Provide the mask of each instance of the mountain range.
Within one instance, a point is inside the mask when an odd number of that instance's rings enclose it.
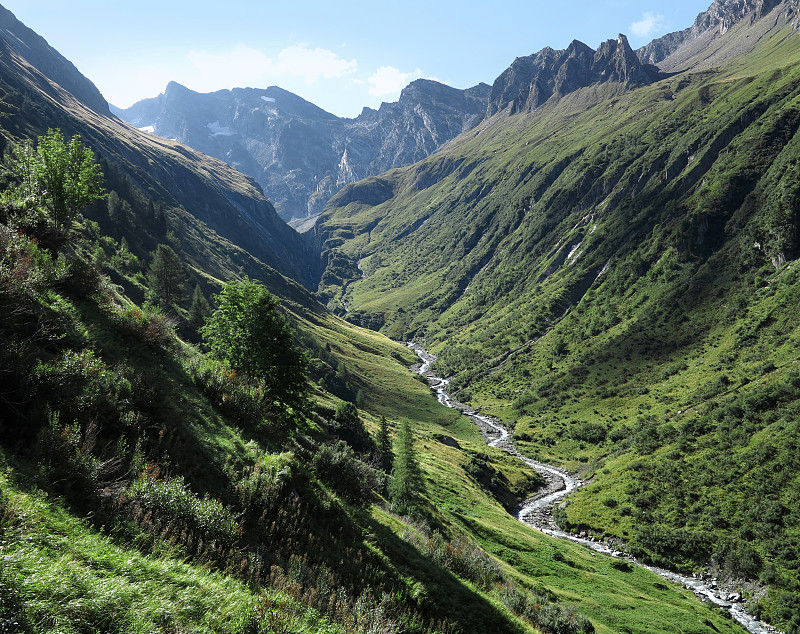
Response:
[[[208,94],[196,93],[172,81],[159,97],[143,100],[124,110],[114,109],[116,114],[133,125],[162,137],[173,138],[211,156],[215,156],[256,180],[284,219],[300,226],[317,217],[331,196],[346,184],[422,159],[475,124],[485,112],[489,88],[485,83],[466,90],[457,90],[432,80],[417,80],[406,87],[396,103],[385,103],[377,110],[366,108],[355,120],[337,117],[280,88],[223,90]]]
[[[800,632],[800,370],[800,272],[800,0],[716,0],[691,26],[633,51],[622,34],[593,49],[579,42],[518,58],[493,82],[462,91],[422,79],[407,86],[398,102],[342,120],[277,87],[198,94],[172,82],[163,95],[115,115],[95,86],[46,42],[0,6],[0,150],[7,158],[12,146],[56,128],[81,138],[94,153],[110,197],[86,207],[60,253],[40,239],[43,219],[7,191],[0,212],[0,631],[570,632],[742,632],[727,614],[633,564],[638,561],[713,580],[725,599],[788,633]],[[233,280],[267,285],[308,364],[307,401],[293,409],[265,402],[263,384],[205,352],[200,324]],[[541,475],[485,441],[470,418],[440,406],[408,367],[418,359],[400,340],[430,349],[454,399],[504,422],[522,454],[576,473],[586,484],[551,512],[560,529],[630,554],[615,560],[529,529],[509,511],[543,485]],[[167,303],[154,292],[158,255],[173,252],[186,293]],[[402,473],[414,475],[411,501],[394,493]],[[284,220],[308,219],[301,235]]]

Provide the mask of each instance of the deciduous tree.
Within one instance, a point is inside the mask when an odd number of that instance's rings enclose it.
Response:
[[[68,236],[73,221],[87,204],[106,195],[102,185],[103,176],[91,150],[85,147],[77,135],[66,143],[60,130],[50,130],[39,139],[35,147],[30,140],[14,149],[9,166],[20,182],[16,190],[16,195],[28,204],[46,207],[55,227],[64,237]]]
[[[279,312],[277,299],[261,284],[246,278],[243,282],[229,282],[215,298],[218,307],[200,330],[201,334],[209,346],[212,356],[229,364],[231,368],[263,382],[268,398],[278,405],[301,411],[307,409],[306,354],[294,345],[291,331],[285,317]]]

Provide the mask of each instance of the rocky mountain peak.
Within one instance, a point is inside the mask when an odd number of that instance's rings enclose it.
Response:
[[[614,82],[630,87],[645,85],[655,80],[658,75],[657,69],[647,64],[643,64],[631,48],[626,37],[620,33],[617,39],[608,39],[595,51],[582,42],[575,40],[564,50],[559,51],[548,47],[531,56],[519,58],[495,81],[491,92],[488,112],[489,116],[507,108],[512,113],[534,110],[553,97],[558,98],[584,87],[599,83]]]
[[[798,0],[714,0],[708,10],[698,15],[693,25],[686,29],[668,34],[651,42],[637,51],[637,56],[645,63],[658,64],[674,53],[701,39],[708,40],[716,36],[723,35],[742,20],[747,18],[752,22],[764,17],[779,6],[785,5],[788,12],[797,12]]]

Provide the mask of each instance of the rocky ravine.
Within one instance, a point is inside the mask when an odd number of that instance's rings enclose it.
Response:
[[[585,536],[574,536],[560,529],[553,520],[552,513],[555,504],[584,484],[579,478],[557,467],[538,462],[524,456],[516,449],[508,431],[498,420],[480,413],[466,405],[453,400],[446,391],[450,380],[436,376],[430,368],[437,358],[417,343],[410,342],[406,345],[415,352],[422,362],[410,368],[427,379],[438,401],[444,405],[458,410],[471,418],[480,429],[488,445],[498,447],[520,459],[540,473],[546,480],[545,486],[535,495],[521,503],[516,515],[519,520],[551,536],[572,541],[600,553],[627,561],[640,566],[690,590],[703,601],[709,601],[721,607],[728,608],[733,618],[752,634],[782,634],[779,630],[757,619],[745,611],[739,595],[730,593],[717,585],[716,580],[690,577],[664,569],[639,563],[634,557],[615,548],[613,544]]]

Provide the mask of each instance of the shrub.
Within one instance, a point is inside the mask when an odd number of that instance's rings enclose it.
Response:
[[[412,544],[424,555],[461,577],[472,581],[482,588],[488,588],[496,582],[503,581],[504,576],[497,562],[478,546],[463,536],[458,536],[453,541],[448,540],[437,530],[431,533],[423,526],[414,526],[404,531],[402,537]]]
[[[117,327],[122,333],[143,343],[152,348],[167,348],[175,343],[175,331],[176,323],[173,318],[163,313],[158,307],[146,302],[141,308],[133,305],[117,309],[114,316]]]
[[[570,427],[569,432],[570,437],[576,440],[596,444],[604,442],[606,438],[607,432],[606,428],[600,423],[582,422],[574,424]]]
[[[222,412],[235,423],[246,428],[252,428],[261,424],[270,412],[269,403],[260,382],[238,373],[225,364],[206,357],[202,357],[190,361],[189,371],[194,381]]]
[[[366,505],[371,501],[376,493],[384,489],[386,482],[385,474],[361,461],[350,446],[341,440],[320,446],[313,458],[312,464],[315,471],[319,477],[353,505]]]
[[[98,487],[98,479],[101,472],[101,461],[91,453],[95,446],[98,429],[95,423],[89,423],[84,431],[77,423],[62,425],[59,412],[53,412],[49,418],[49,424],[42,428],[37,439],[36,447],[48,478],[60,491],[74,501],[84,502],[93,495]]]
[[[590,620],[584,616],[579,614],[571,607],[561,606],[551,601],[546,597],[530,593],[520,589],[514,584],[509,582],[502,585],[499,591],[500,600],[513,612],[529,621],[546,634],[590,634],[596,631]]]
[[[0,224],[0,293],[12,296],[33,296],[44,288],[64,279],[70,273],[64,258],[54,258],[47,250],[40,248],[36,240],[23,234],[8,226]]]
[[[244,468],[240,474],[235,478],[234,491],[242,508],[246,510],[255,510],[262,511],[272,505],[275,495],[291,477],[292,473],[291,466],[293,457],[291,453],[283,453],[274,456],[270,456],[257,460],[255,464]]]
[[[239,528],[236,518],[221,502],[207,497],[201,498],[189,490],[182,476],[170,479],[158,479],[146,470],[138,479],[132,482],[126,493],[128,500],[161,517],[176,520],[192,530],[199,531],[225,544],[232,544],[238,536]]]

